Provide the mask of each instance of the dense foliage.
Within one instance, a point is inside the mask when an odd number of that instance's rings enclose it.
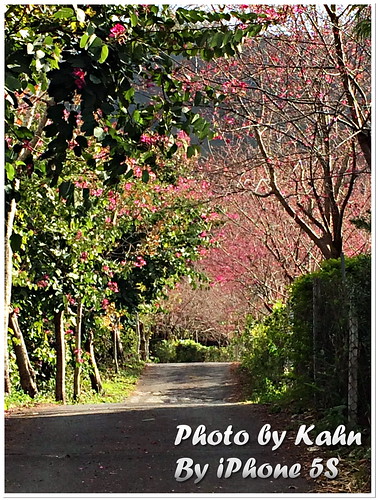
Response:
[[[337,407],[346,409],[348,398],[348,370],[350,370],[351,332],[351,318],[357,323],[356,352],[358,415],[360,422],[366,423],[369,419],[370,406],[371,348],[370,328],[371,260],[366,254],[354,258],[346,259],[344,264],[340,259],[326,260],[319,271],[305,275],[295,280],[291,288],[287,305],[277,304],[267,318],[259,322],[253,322],[247,327],[243,336],[244,350],[242,357],[242,365],[251,378],[251,388],[255,396],[264,401],[280,398],[293,399],[298,407],[315,407],[319,409],[326,409]]]
[[[234,351],[233,346],[222,347],[212,346],[206,346],[191,339],[170,339],[157,341],[152,347],[151,352],[155,361],[164,363],[175,362],[181,363],[192,362],[203,362],[230,361],[234,359]]]
[[[11,353],[11,372],[14,383],[18,383],[16,362],[22,389],[34,397],[42,380],[49,384],[56,376],[56,398],[65,401],[65,362],[69,362],[74,371],[74,397],[80,396],[80,372],[88,370],[95,390],[102,390],[94,352],[106,345],[99,334],[105,324],[112,339],[112,356],[115,370],[126,355],[123,346],[134,327],[134,338],[128,347],[137,356],[147,357],[148,330],[146,318],[159,308],[159,299],[184,275],[195,274],[192,263],[210,242],[211,210],[201,201],[209,196],[206,183],[196,185],[190,175],[190,159],[198,154],[200,141],[211,135],[210,125],[196,112],[196,107],[215,98],[211,86],[192,96],[174,75],[174,69],[183,57],[199,56],[207,60],[225,54],[234,55],[246,38],[259,32],[263,24],[256,23],[257,15],[231,10],[201,10],[149,5],[102,5],[80,6],[43,5],[9,5],[5,14],[6,222],[5,266],[5,392],[10,393],[8,349]],[[99,359],[107,359],[106,353],[101,351]],[[11,335],[8,340],[8,318]]]

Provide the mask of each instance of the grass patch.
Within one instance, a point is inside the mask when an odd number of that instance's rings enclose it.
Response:
[[[81,393],[78,400],[73,400],[73,373],[71,369],[67,371],[66,391],[67,395],[67,404],[87,404],[110,403],[121,403],[132,393],[144,367],[144,362],[130,364],[124,367],[117,373],[109,369],[105,372],[101,373],[103,388],[103,393],[99,394],[91,389],[89,378],[83,374],[82,378]],[[27,395],[19,388],[14,388],[11,394],[4,398],[5,411],[14,408],[31,407],[46,404],[62,404],[55,401],[54,388],[52,386],[42,391],[34,398]]]
[[[88,380],[83,381],[80,397],[77,401],[73,400],[72,392],[68,391],[67,398],[67,402],[71,404],[79,403],[84,404],[91,403],[119,403],[123,401],[132,393],[144,367],[143,363],[134,364],[126,366],[117,373],[107,370],[106,375],[102,374],[103,393],[99,394],[93,391]]]
[[[54,395],[49,392],[42,392],[38,394],[35,398],[32,398],[26,394],[20,389],[14,389],[11,394],[4,397],[4,409],[8,410],[13,408],[26,407],[24,408],[36,406],[40,404],[57,404],[54,399]]]

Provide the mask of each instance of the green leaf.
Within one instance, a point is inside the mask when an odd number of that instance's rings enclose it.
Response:
[[[132,177],[134,172],[133,171],[132,169],[129,169],[125,174],[123,178],[126,179],[130,178]]]
[[[196,106],[200,105],[200,104],[202,101],[202,93],[198,91],[197,91],[195,95],[194,101],[194,105]]]
[[[135,93],[135,89],[132,87],[124,93],[124,95],[125,99],[129,101],[129,103],[132,99]]]
[[[223,32],[217,32],[211,39],[210,37],[209,46],[212,48],[216,47],[220,47],[222,46],[224,41],[225,35]]]
[[[84,48],[86,45],[89,38],[89,36],[86,32],[84,35],[83,34],[80,40],[80,48]]]
[[[247,30],[248,34],[252,36],[256,36],[261,30],[262,29],[262,25],[260,24],[251,24],[248,28]]]
[[[239,43],[240,43],[244,35],[244,32],[241,30],[237,30],[234,36],[234,43],[238,44]]]
[[[54,13],[53,17],[57,19],[67,19],[73,17],[74,17],[74,13],[73,9],[66,7],[65,7]]]
[[[18,90],[21,88],[21,82],[16,78],[10,75],[7,75],[5,79],[5,87],[11,91]]]
[[[109,54],[109,49],[107,45],[103,45],[101,50],[101,54],[98,62],[101,63],[105,62]]]
[[[175,154],[178,149],[178,147],[176,143],[174,143],[171,147],[167,153],[167,156],[170,158]]]
[[[101,80],[94,75],[92,73],[89,77],[90,81],[91,81],[96,84],[100,84],[101,82]]]
[[[89,36],[89,38],[87,42],[87,46],[95,48],[96,47],[101,47],[103,44],[102,40],[94,34],[93,34]],[[89,29],[88,30],[89,32]]]
[[[44,45],[48,45],[48,46],[53,44],[53,39],[52,37],[48,35],[45,39],[44,41]]]
[[[74,189],[74,185],[69,181],[65,181],[61,183],[59,187],[59,194],[60,198],[64,198],[68,199],[69,197],[73,195]]]
[[[201,117],[200,116],[197,112],[192,118],[191,123],[193,125],[199,120],[200,120]]]
[[[196,155],[198,150],[198,147],[196,145],[192,145],[188,147],[187,152],[187,157],[190,158]]]
[[[94,47],[93,48],[102,46],[103,43],[101,39],[95,35],[92,35],[90,38],[88,43],[90,47]]]
[[[133,120],[137,123],[141,123],[142,119],[141,121],[141,114],[139,110],[135,110],[133,114]]]
[[[14,166],[11,164],[7,162],[5,166],[6,171],[8,179],[11,181],[12,181],[14,177],[16,172]]]
[[[137,26],[138,22],[138,18],[136,14],[133,11],[130,15],[131,26],[133,27]]]

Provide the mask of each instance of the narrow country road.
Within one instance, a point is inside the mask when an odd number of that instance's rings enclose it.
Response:
[[[256,440],[261,429],[268,422],[276,432],[285,430],[274,427],[274,421],[267,421],[257,405],[240,404],[233,402],[236,388],[229,363],[149,364],[133,395],[120,404],[57,406],[14,413],[6,419],[5,493],[33,493],[286,493],[290,494],[308,492],[312,485],[304,466],[296,478],[270,477],[268,465],[262,468],[261,473],[264,477],[250,477],[254,462],[257,469],[263,464],[292,466],[302,461],[298,451],[289,440],[272,452],[273,443],[262,445]],[[237,470],[228,477],[223,477],[232,464]],[[179,440],[179,430],[185,439],[175,446],[175,439]],[[199,443],[195,444],[192,439],[196,431]],[[242,474],[244,466],[248,462],[245,478]]]

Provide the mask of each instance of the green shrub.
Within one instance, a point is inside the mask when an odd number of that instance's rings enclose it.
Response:
[[[158,342],[154,345],[153,354],[154,358],[157,358],[158,362],[163,363],[176,362],[176,346],[175,341],[165,339]]]
[[[319,409],[342,408],[346,407],[348,395],[348,374],[350,325],[351,317],[358,325],[358,416],[361,423],[368,422],[370,409],[370,359],[371,355],[370,320],[371,261],[370,256],[362,255],[345,260],[345,272],[343,272],[341,260],[326,260],[319,271],[297,278],[291,286],[287,305],[277,304],[271,314],[261,322],[249,322],[242,337],[244,345],[242,357],[242,366],[249,376],[254,399],[271,400],[284,395],[298,402],[303,406],[313,405]]]
[[[176,362],[201,362],[205,361],[206,353],[205,355],[206,347],[198,343],[191,339],[178,340],[176,346]]]
[[[323,262],[321,270],[301,277],[294,281],[290,293],[289,307],[292,315],[293,335],[296,348],[293,359],[296,377],[302,377],[313,389],[309,391],[318,407],[328,408],[346,404],[348,393],[349,322],[351,315],[358,320],[358,387],[359,415],[362,421],[369,412],[370,406],[370,367],[371,345],[370,333],[371,259],[369,255],[360,255],[355,258],[345,258],[345,272],[342,271],[341,259],[332,259]],[[315,311],[314,306],[313,287],[317,281],[317,295]],[[317,323],[314,328],[314,316]]]
[[[245,348],[242,358],[242,368],[250,375],[251,383],[251,388],[253,392],[254,398],[260,401],[268,401],[280,394],[285,393],[291,382],[291,376],[293,368],[291,357],[291,332],[287,307],[280,303],[278,303],[274,306],[272,314],[260,322],[250,323],[244,334],[243,339]]]
[[[222,347],[214,346],[205,346],[205,361],[210,362],[229,362],[235,360],[235,354],[233,344],[228,346],[220,346]]]
[[[191,339],[179,339],[177,340],[160,340],[151,343],[151,352],[152,358],[157,362],[163,363],[174,362],[201,362],[205,361],[209,362],[232,361],[234,360],[234,346],[230,345],[225,347],[209,346],[205,346]]]

